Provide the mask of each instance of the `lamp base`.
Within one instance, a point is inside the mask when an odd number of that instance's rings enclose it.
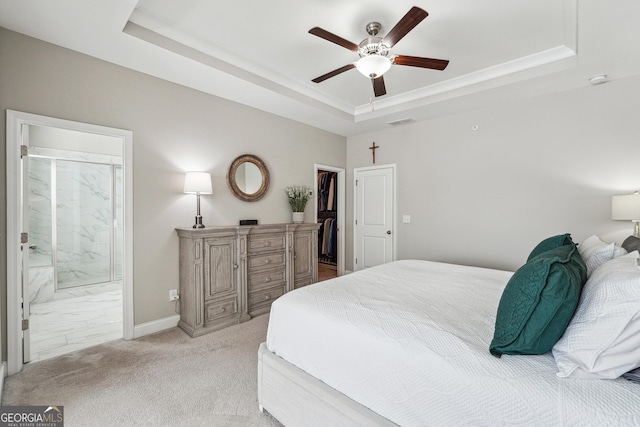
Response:
[[[205,227],[202,223],[202,217],[201,215],[197,215],[195,218],[195,223],[193,226],[193,228],[205,228]]]
[[[635,237],[636,237],[640,238],[640,221],[634,220],[633,221],[634,228],[633,235]]]

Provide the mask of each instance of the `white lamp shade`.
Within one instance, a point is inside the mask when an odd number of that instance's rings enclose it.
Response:
[[[187,172],[185,175],[184,189],[184,193],[195,194],[211,194],[212,190],[211,175],[205,172]]]
[[[376,78],[381,76],[389,70],[391,66],[391,61],[386,57],[377,54],[373,54],[360,58],[356,63],[356,69],[366,77],[371,78]]]
[[[622,195],[612,196],[612,220],[640,220],[640,193],[637,192],[629,195]]]

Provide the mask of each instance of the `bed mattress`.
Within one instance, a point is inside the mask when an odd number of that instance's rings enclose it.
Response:
[[[305,287],[286,294],[274,302],[271,311],[266,344],[270,351],[354,400],[397,424],[406,426],[443,425],[640,425],[640,385],[624,380],[577,380],[556,377],[557,370],[551,353],[538,356],[504,356],[499,359],[491,356],[488,350],[493,334],[495,315],[501,294],[512,273],[503,271],[416,260],[403,260],[379,266]]]

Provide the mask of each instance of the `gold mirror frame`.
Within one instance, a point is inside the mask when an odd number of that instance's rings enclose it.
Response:
[[[263,161],[257,156],[248,154],[244,154],[236,158],[230,165],[227,175],[227,183],[235,197],[241,200],[249,202],[260,200],[266,193],[269,187],[270,181],[269,173]],[[262,182],[260,187],[255,193],[249,194],[243,191],[238,185],[236,181],[236,173],[239,167],[247,162],[254,164],[258,169],[262,177]]]

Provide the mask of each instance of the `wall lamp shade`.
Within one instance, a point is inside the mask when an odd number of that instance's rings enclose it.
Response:
[[[184,193],[192,194],[196,194],[197,198],[197,212],[193,228],[204,228],[202,221],[202,217],[200,214],[200,194],[212,194],[211,174],[203,172],[188,172],[185,174]]]
[[[620,195],[612,196],[612,220],[624,220],[633,221],[634,225],[634,236],[640,237],[640,192],[636,191],[634,194],[626,195]]]
[[[366,77],[371,78],[376,78],[381,76],[389,70],[391,66],[391,61],[387,57],[376,54],[370,54],[359,59],[356,63],[356,69]]]

